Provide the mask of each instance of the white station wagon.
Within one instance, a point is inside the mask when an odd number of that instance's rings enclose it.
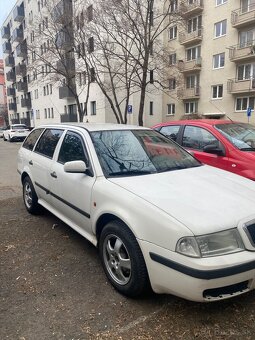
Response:
[[[23,186],[23,196],[26,209],[31,213],[37,213],[41,205],[50,211],[99,248],[99,252],[104,270],[109,280],[116,289],[123,294],[134,297],[141,294],[150,286],[156,293],[170,293],[193,301],[210,301],[228,298],[250,291],[255,288],[255,182],[225,171],[202,164],[174,142],[155,131],[142,127],[108,124],[59,124],[42,126],[33,130],[25,140],[18,153],[18,168]]]

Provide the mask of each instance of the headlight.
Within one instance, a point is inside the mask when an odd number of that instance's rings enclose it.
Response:
[[[237,229],[232,229],[230,230],[224,231],[206,235],[194,237],[183,237],[177,242],[176,249],[177,252],[187,256],[194,257],[208,257],[233,253],[238,252],[244,250],[244,246],[241,238]]]

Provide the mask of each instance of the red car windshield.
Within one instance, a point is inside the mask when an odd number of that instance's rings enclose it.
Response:
[[[241,123],[233,123],[229,124],[217,124],[215,127],[218,131],[224,135],[232,144],[240,150],[245,151],[255,151],[255,127],[249,124]]]

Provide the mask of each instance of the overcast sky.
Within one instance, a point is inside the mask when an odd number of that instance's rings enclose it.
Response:
[[[2,27],[3,23],[10,12],[14,6],[17,0],[0,0],[0,27]],[[3,56],[2,49],[3,39],[2,41],[0,36],[1,43],[0,46],[0,58],[4,57]]]

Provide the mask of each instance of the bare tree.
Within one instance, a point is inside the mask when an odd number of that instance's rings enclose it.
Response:
[[[6,103],[4,104],[0,104],[0,117],[2,117],[4,122],[6,126],[9,125],[8,112],[7,108],[7,104]]]

